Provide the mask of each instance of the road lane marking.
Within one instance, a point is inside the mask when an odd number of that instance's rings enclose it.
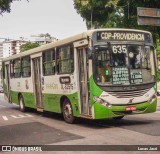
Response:
[[[25,114],[27,118],[28,117],[33,117],[33,116],[29,114]]]
[[[155,113],[160,113],[160,111],[156,111]]]
[[[34,117],[32,115],[26,114],[24,115],[20,115],[14,116],[16,115],[10,115],[11,117],[16,118],[21,118],[30,117]]]
[[[1,107],[5,107],[7,106],[1,105],[0,106]]]
[[[6,121],[9,119],[5,116],[2,116],[2,118]]]
[[[29,114],[25,114],[23,115],[10,115],[4,116],[0,116],[0,120],[1,118],[6,121],[7,121],[13,118],[15,119],[20,118],[26,118],[33,117],[33,116]]]

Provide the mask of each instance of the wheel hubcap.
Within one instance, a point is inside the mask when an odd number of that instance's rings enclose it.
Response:
[[[64,108],[64,113],[66,118],[69,119],[71,118],[72,114],[72,112],[70,104],[66,104]]]
[[[23,109],[23,106],[22,99],[20,99],[20,108]]]

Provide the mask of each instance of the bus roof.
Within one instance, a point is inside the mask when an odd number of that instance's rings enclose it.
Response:
[[[78,41],[86,38],[86,40],[88,36],[91,36],[94,32],[101,31],[123,31],[142,32],[151,34],[150,32],[142,30],[131,29],[117,28],[107,28],[105,29],[97,29],[89,30],[85,32],[81,33],[77,35],[72,36],[64,39],[58,40],[57,42],[53,42],[45,45],[43,45],[39,47],[25,51],[18,54],[13,55],[9,57],[3,58],[2,62],[3,61],[8,61],[14,59],[16,59],[20,57],[25,57],[25,56],[38,53],[42,51],[48,50],[54,48],[58,46],[62,46],[68,44],[72,42]]]

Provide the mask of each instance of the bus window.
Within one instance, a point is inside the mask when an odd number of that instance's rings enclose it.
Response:
[[[98,74],[98,76],[97,80],[103,83],[104,82],[111,82],[112,80],[112,73],[111,60],[110,62],[111,58],[110,53],[108,49],[103,49],[105,50],[98,51],[96,54],[97,59],[96,62],[97,69],[96,70]]]
[[[30,57],[25,57],[21,59],[22,63],[22,77],[30,77],[31,73],[31,68]]]
[[[44,52],[43,55],[43,74],[46,75],[51,75],[55,74],[55,63],[56,65],[55,60],[55,50],[51,50],[51,51]]]
[[[145,47],[142,53],[142,71],[143,81],[146,83],[150,81],[150,82],[153,81],[154,81],[155,74],[155,70],[154,57],[154,50],[151,46],[151,50],[150,47]]]
[[[5,78],[5,65],[6,64],[2,63],[2,76],[4,80]]]
[[[72,46],[65,46],[67,47],[63,47],[58,50],[57,51],[57,67],[58,73],[62,74],[67,73],[72,73],[74,69],[74,63],[73,56],[74,58],[73,54],[74,56],[73,52],[73,48],[70,47]]]
[[[21,77],[21,60],[20,59],[16,59],[15,61],[14,59],[13,66],[14,77],[17,78]]]
[[[131,84],[136,84],[141,83],[143,82],[142,77],[141,62],[141,56],[142,46],[134,45],[129,45],[128,48],[129,61],[130,67]],[[142,64],[143,66],[143,61]]]
[[[14,66],[14,61],[10,61],[10,77],[13,78],[14,76],[14,68],[13,70]]]

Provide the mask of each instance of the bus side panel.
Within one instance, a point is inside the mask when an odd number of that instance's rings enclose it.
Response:
[[[19,105],[19,95],[22,95],[24,100],[25,106],[28,107],[35,108],[34,97],[33,93],[33,89],[32,78],[30,77],[26,78],[14,78],[10,80],[11,90],[11,98],[12,102],[18,105]]]
[[[7,88],[6,81],[5,68],[5,63],[3,61],[2,66],[2,80],[4,93],[5,100],[7,100]]]
[[[52,112],[61,113],[62,111],[61,112],[61,107],[60,103],[61,97],[65,96],[65,97],[69,99],[72,105],[73,113],[74,116],[79,116],[80,112],[79,113],[78,102],[78,94],[76,93],[72,94],[65,95],[59,94],[43,94],[43,99],[45,110],[48,111]]]
[[[61,113],[60,104],[59,102],[60,98],[61,95],[53,94],[43,94],[43,98],[44,106],[45,110],[48,111],[52,112]]]
[[[12,91],[11,89],[11,99],[12,103],[14,103],[18,105],[19,105],[18,94],[20,92]]]
[[[5,97],[7,97],[7,87],[5,79],[3,79],[3,88]]]
[[[44,109],[47,111],[53,112],[60,113],[62,112],[61,107],[61,98],[64,97],[68,98],[70,101],[71,102],[74,116],[79,116],[80,112],[79,110],[78,97],[77,88],[78,88],[76,84],[77,83],[75,80],[75,74],[69,75],[70,74],[58,75],[57,74],[55,75],[43,76],[42,91],[42,98],[44,105]],[[70,78],[70,83],[68,84],[64,84],[60,83],[60,78],[64,78],[63,77],[67,78],[66,77]]]
[[[35,110],[36,107],[33,93],[27,92],[22,92],[23,98],[24,98],[24,102],[26,107],[34,108]]]

